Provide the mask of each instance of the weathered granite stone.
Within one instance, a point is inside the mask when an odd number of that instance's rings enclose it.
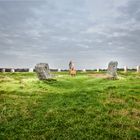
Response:
[[[127,72],[127,66],[124,66],[124,72]]]
[[[108,72],[107,72],[112,79],[116,79],[117,77],[117,70],[118,62],[116,61],[111,61],[110,63],[109,61],[108,68]]]
[[[11,72],[15,72],[15,69],[13,68],[11,68]]]
[[[2,72],[5,72],[5,68],[4,69],[3,67]]]
[[[49,65],[46,63],[38,63],[40,64],[36,64],[35,69],[36,72],[38,76],[39,80],[43,80],[50,79],[53,77],[50,73]]]
[[[86,72],[86,69],[81,70],[84,72]]]
[[[58,69],[58,72],[61,72],[61,69]]]
[[[137,71],[139,74],[140,70],[140,66],[137,66]]]
[[[33,68],[29,68],[29,72],[33,72],[35,70]]]
[[[101,71],[99,70],[101,69],[97,68],[97,72]]]

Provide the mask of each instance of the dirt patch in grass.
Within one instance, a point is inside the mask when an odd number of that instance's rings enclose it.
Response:
[[[110,110],[108,113],[113,116],[125,116],[129,117],[133,119],[139,119],[140,117],[140,110],[139,110],[135,108],[131,109],[133,110],[123,109],[119,110],[113,109],[115,110]]]
[[[113,109],[115,110],[110,110],[109,113],[110,115],[115,116],[119,115],[122,116],[127,116],[129,113],[130,112],[126,109],[117,110]]]
[[[125,101],[123,99],[117,98],[109,98],[109,102],[114,103],[124,103]]]
[[[104,104],[111,104],[109,103],[117,104],[121,104],[125,103],[125,100],[118,98],[113,98],[111,97],[107,99],[104,101]]]
[[[90,77],[97,78],[107,79],[112,80],[116,80],[125,79],[121,76],[117,76],[117,78],[113,78],[111,75],[102,73],[98,73],[100,74],[91,74],[87,75]]]
[[[7,97],[12,98],[13,99],[17,99],[21,97],[17,95],[12,95],[8,94],[10,95],[8,95],[4,94],[0,96]]]
[[[5,76],[6,77],[0,77],[0,83],[9,82],[13,81],[13,79]]]
[[[140,110],[139,110],[135,108],[134,108],[129,112],[131,113],[129,113],[131,117],[136,119],[140,119]]]
[[[90,77],[99,78],[108,78],[108,75],[106,74],[89,74]]]

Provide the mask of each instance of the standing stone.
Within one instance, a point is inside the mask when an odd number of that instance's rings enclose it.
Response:
[[[140,66],[137,66],[137,71],[139,74],[140,70]]]
[[[86,72],[86,69],[81,70],[84,72]]]
[[[61,69],[58,69],[58,72],[61,72]]]
[[[15,69],[13,68],[12,67],[11,72],[15,72]]]
[[[97,72],[101,71],[99,70],[101,69],[97,68]]]
[[[39,80],[43,80],[50,79],[52,78],[52,74],[51,76],[49,66],[47,63],[38,63],[40,64],[36,64],[35,69],[36,72],[39,79]]]
[[[29,68],[29,72],[33,72],[35,70],[33,68]]]
[[[116,61],[111,61],[110,63],[109,61],[108,68],[108,72],[109,76],[113,79],[116,79],[117,77],[117,70],[118,62]]]
[[[5,72],[5,68],[4,69],[3,67],[2,72]]]
[[[127,66],[124,66],[124,72],[127,72]]]

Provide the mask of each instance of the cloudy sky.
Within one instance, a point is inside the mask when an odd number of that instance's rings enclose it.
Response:
[[[44,62],[49,63],[51,68],[67,68],[70,60],[74,61],[76,68],[81,69],[85,68],[89,69],[100,68],[105,68],[110,60],[117,60],[120,68],[126,65],[130,67],[134,67],[140,64],[140,0],[0,0],[0,67],[34,67],[35,63]]]

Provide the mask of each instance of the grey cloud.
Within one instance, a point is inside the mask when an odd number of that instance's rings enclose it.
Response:
[[[69,1],[63,0],[55,0],[29,1],[23,0],[19,2],[11,0],[13,1],[0,1],[0,20],[1,18],[0,27],[0,60],[1,66],[11,66],[12,65],[16,67],[21,66],[34,66],[38,62],[48,62],[52,67],[57,68],[66,68],[69,60],[73,59],[75,62],[78,68],[85,68],[106,67],[107,62],[113,59],[120,61],[120,67],[124,65],[133,66],[138,65],[140,60],[139,55],[140,49],[139,45],[140,43],[139,39],[140,31],[139,16],[140,2],[137,0],[108,0],[106,3],[106,0],[73,0]]]

